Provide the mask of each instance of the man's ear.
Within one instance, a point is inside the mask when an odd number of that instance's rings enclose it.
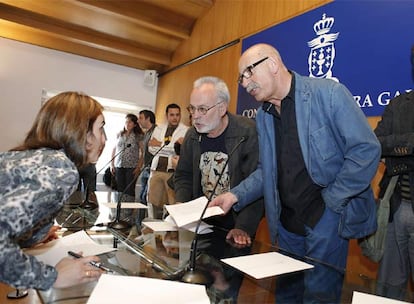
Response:
[[[226,112],[227,114],[227,109],[226,104],[227,103],[223,102],[218,105],[220,108],[220,113],[222,117],[225,116]]]
[[[272,74],[276,75],[278,73],[280,66],[279,62],[273,58],[271,57],[269,57],[268,60],[270,64],[269,64],[271,72],[272,72]]]

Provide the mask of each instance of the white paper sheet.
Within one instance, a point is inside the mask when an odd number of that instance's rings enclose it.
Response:
[[[178,229],[178,227],[173,223],[172,223],[165,221],[144,221],[141,223],[154,231],[154,232],[173,231],[177,231]]]
[[[211,228],[214,226],[206,224],[205,222],[201,222],[199,229],[197,234],[205,234],[213,232],[213,231]],[[181,227],[182,228],[190,231],[195,233],[196,228],[197,226],[197,222],[193,222],[191,223],[190,223]]]
[[[134,303],[158,304],[163,303],[198,304],[209,304],[210,302],[204,286],[196,284],[189,284],[166,280],[139,277],[125,276],[117,276],[102,274],[87,303],[92,304]]]
[[[122,202],[121,205],[121,209],[148,209],[148,206],[145,205],[141,203],[135,202]],[[115,208],[117,208],[117,203],[113,202],[109,202],[105,203],[99,203],[106,207],[114,209]]]
[[[353,293],[352,304],[389,304],[408,303],[402,301],[391,299],[370,294],[363,293],[355,291]]]
[[[168,215],[164,221],[143,221],[142,224],[148,227],[154,231],[154,232],[171,231],[177,231],[178,229],[179,228],[174,220],[171,215]],[[199,229],[198,234],[205,234],[213,232],[212,227],[214,227],[203,222],[201,222]],[[181,227],[180,228],[195,232],[197,224],[197,222],[193,222],[193,223],[188,224]]]
[[[223,262],[257,279],[260,279],[281,274],[312,268],[315,266],[306,263],[281,254],[276,252],[269,252],[267,253],[256,254],[232,258],[222,259]]]
[[[208,202],[207,198],[203,196],[194,200],[184,203],[177,204],[171,205],[165,205],[166,209],[175,221],[178,227],[182,227],[191,223],[196,222],[200,219],[202,212],[204,208]],[[223,210],[220,207],[216,206],[214,207],[208,207],[203,217],[203,218],[207,218],[213,216],[223,214]]]
[[[25,250],[26,253],[35,256],[39,260],[49,265],[55,266],[61,259],[68,256],[68,251],[79,252],[81,251],[84,256],[96,255],[111,251],[116,250],[110,246],[102,245],[96,243],[87,235],[85,231],[80,231],[36,247],[31,249]]]

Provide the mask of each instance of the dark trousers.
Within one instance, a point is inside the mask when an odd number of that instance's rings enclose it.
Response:
[[[126,202],[135,202],[135,194],[136,178],[133,172],[135,168],[116,168],[115,173],[117,185],[117,189],[118,193],[117,201]],[[126,221],[131,224],[134,224],[135,214],[134,209],[121,209],[120,219]],[[114,216],[116,210],[111,210],[112,216]]]
[[[117,184],[118,189],[117,190],[125,196],[125,194],[133,198],[132,202],[133,201],[135,201],[135,187],[136,179],[133,172],[136,168],[116,168],[115,173]],[[131,201],[131,198],[129,198],[128,201]],[[127,201],[123,199],[122,199],[122,201]]]

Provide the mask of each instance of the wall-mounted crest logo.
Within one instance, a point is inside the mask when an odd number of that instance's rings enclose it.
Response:
[[[317,36],[317,37],[308,42],[308,46],[311,48],[308,59],[309,76],[316,78],[328,78],[336,81],[340,81],[337,78],[332,76],[332,70],[334,62],[335,56],[335,49],[334,42],[338,37],[340,33],[329,33],[335,21],[333,17],[326,17],[326,14],[323,14],[322,19],[314,23],[313,28]]]

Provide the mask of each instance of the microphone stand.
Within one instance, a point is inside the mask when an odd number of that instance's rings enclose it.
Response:
[[[210,273],[204,270],[196,269],[197,246],[198,240],[198,233],[201,223],[209,204],[213,197],[230,159],[240,144],[246,140],[246,137],[242,137],[241,139],[235,146],[230,153],[219,175],[216,183],[203,209],[195,230],[195,235],[192,241],[190,251],[190,256],[188,269],[183,276],[181,280],[186,283],[205,285],[208,286],[212,284],[214,280]]]
[[[91,201],[89,200],[90,192],[89,184],[86,188],[86,193],[85,200],[78,206],[81,208],[87,210],[93,210],[97,208],[98,208],[99,205],[97,201]]]
[[[78,206],[81,208],[87,210],[93,210],[97,208],[98,208],[99,205],[98,202],[92,201],[92,203],[89,199],[90,193],[90,181],[89,181],[85,188],[86,195],[85,200]],[[95,177],[98,176],[99,173],[106,168],[106,166],[112,162],[117,156],[124,152],[127,148],[131,147],[131,144],[127,144],[124,148],[117,153],[96,173],[95,172]]]
[[[126,192],[132,185],[136,183],[137,179],[135,177],[125,188],[124,190],[119,197],[117,203],[115,220],[109,223],[108,222],[108,227],[109,227],[116,230],[125,230],[130,228],[131,226],[129,223],[120,219],[122,199]]]
[[[125,230],[130,228],[131,226],[129,223],[120,219],[122,199],[125,193],[137,180],[135,177],[126,187],[122,193],[121,194],[118,200],[116,210],[116,216],[114,221],[109,223],[108,224],[108,228],[109,227],[116,230]],[[165,141],[165,142],[156,152],[153,156],[156,156],[164,147],[170,143],[170,141]]]

